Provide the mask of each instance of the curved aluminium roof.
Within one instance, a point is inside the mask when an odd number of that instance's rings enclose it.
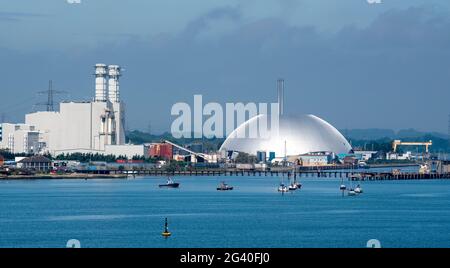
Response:
[[[285,116],[281,116],[279,122],[279,131],[276,135],[272,130],[269,138],[251,138],[243,134],[250,129],[258,126],[258,122],[265,120],[270,123],[270,117],[267,115],[259,115],[247,121],[234,130],[228,137],[219,150],[244,152],[254,155],[259,151],[271,152],[275,152],[277,157],[284,156],[285,152],[285,141],[286,143],[286,151],[287,155],[297,155],[312,152],[326,151],[338,154],[347,153],[352,149],[351,146],[341,133],[329,123],[318,117],[313,115]]]

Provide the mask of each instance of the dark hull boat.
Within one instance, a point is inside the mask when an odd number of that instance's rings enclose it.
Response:
[[[233,186],[229,186],[229,185],[225,183],[221,183],[217,188],[218,191],[228,191],[233,190]]]
[[[160,184],[159,187],[162,188],[178,188],[180,184],[175,182],[171,179],[169,178],[166,183],[167,184]]]
[[[290,185],[289,188],[290,191],[300,190],[302,186],[300,183],[294,183]]]
[[[179,183],[170,183],[166,184],[160,184],[159,187],[161,188],[165,188],[163,187],[168,188],[177,188],[179,187]]]

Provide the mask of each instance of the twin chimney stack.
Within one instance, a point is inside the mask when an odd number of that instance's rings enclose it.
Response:
[[[120,97],[119,78],[121,75],[121,70],[120,66],[116,65],[110,65],[108,66],[104,64],[95,64],[95,102],[105,102],[109,100],[112,103],[120,103]]]

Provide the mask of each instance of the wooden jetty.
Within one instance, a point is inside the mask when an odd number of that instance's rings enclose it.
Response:
[[[274,177],[285,176],[294,178],[343,178],[352,181],[368,181],[391,180],[419,180],[442,179],[450,179],[450,173],[426,173],[422,174],[417,172],[416,173],[406,172],[381,172],[338,170],[313,170],[303,171],[281,170],[274,171],[252,170],[237,170],[215,169],[167,171],[160,169],[148,169],[146,170],[135,170],[123,171],[113,170],[97,171],[98,174],[126,174],[129,176],[198,176],[259,176]]]

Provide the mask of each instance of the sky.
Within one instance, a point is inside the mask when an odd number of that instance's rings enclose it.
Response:
[[[450,95],[450,1],[434,0],[384,0],[379,4],[369,4],[367,0],[129,0],[83,0],[78,4],[71,4],[66,0],[0,0],[0,119],[11,122],[23,122],[25,113],[45,108],[35,104],[46,101],[46,96],[37,93],[47,88],[48,80],[52,79],[55,89],[67,92],[58,96],[58,100],[91,100],[94,94],[93,66],[97,63],[118,64],[125,68],[121,83],[121,97],[126,104],[128,129],[151,130],[153,134],[168,131],[174,118],[170,114],[172,105],[178,102],[193,103],[193,94],[202,94],[205,102],[276,102],[276,80],[283,77],[286,82],[286,98],[285,111],[289,114],[315,114],[339,128],[388,128],[396,130],[408,128],[447,133]]]

